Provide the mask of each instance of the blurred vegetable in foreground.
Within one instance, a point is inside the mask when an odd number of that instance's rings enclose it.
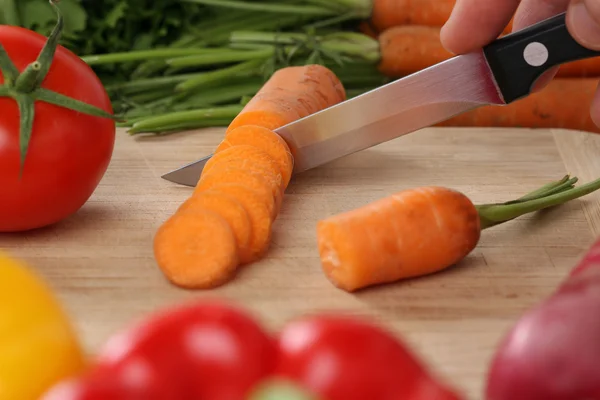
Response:
[[[0,252],[0,399],[36,400],[51,386],[61,380],[81,373],[86,366],[85,358],[78,339],[69,319],[51,290],[37,274],[30,270],[27,265]]]
[[[463,398],[449,386],[437,379],[399,337],[367,320],[343,315],[307,315],[288,322],[278,334],[270,334],[253,316],[243,309],[219,301],[196,301],[160,311],[112,337],[101,351],[92,369],[76,378],[63,381],[46,393],[42,400],[72,400],[111,399],[115,400],[192,398],[217,400],[249,398],[253,400],[281,399],[287,397],[306,400],[363,400],[369,398],[380,400],[410,399],[415,400],[458,400]],[[126,377],[133,371],[144,371],[134,383]],[[323,359],[328,360],[326,379],[317,379],[323,376]]]

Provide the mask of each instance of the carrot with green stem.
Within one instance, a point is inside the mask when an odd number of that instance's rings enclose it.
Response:
[[[477,246],[482,231],[525,214],[561,204],[588,194],[600,189],[600,179],[578,187],[572,187],[574,181],[566,177],[527,195],[517,201],[495,204],[476,205],[465,195],[452,189],[441,187],[422,187],[405,190],[356,209],[318,221],[317,228],[318,249],[324,274],[338,288],[351,292],[367,287],[430,274],[446,269],[465,258]]]

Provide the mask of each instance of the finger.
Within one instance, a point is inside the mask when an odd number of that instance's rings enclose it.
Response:
[[[571,0],[522,0],[514,16],[513,27],[513,31],[516,31],[556,15],[567,10],[568,7]]]
[[[580,44],[594,50],[600,50],[600,1],[596,0],[577,0],[572,2],[567,13],[567,25],[571,34]]]
[[[456,4],[448,20],[441,30],[441,40],[444,47],[455,54],[463,54],[481,48],[498,37],[506,27],[518,6],[519,0],[484,1],[478,0],[457,0]]]

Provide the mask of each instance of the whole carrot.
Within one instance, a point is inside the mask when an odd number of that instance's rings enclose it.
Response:
[[[547,185],[517,200],[500,204],[474,205],[466,195],[452,189],[441,187],[423,187],[406,190],[381,199],[365,206],[319,221],[317,225],[318,249],[324,273],[333,284],[339,288],[350,292],[371,286],[434,273],[447,268],[463,259],[474,249],[479,241],[481,231],[531,212],[561,204],[600,189],[600,179],[576,188],[572,187],[577,179],[566,176],[561,180]]]
[[[453,54],[448,51],[442,46],[440,38],[440,28],[428,26],[410,25],[408,26],[397,26],[386,30],[378,36],[378,40],[380,48],[381,59],[378,68],[385,75],[389,77],[400,77],[416,72],[453,57]]]
[[[506,106],[485,106],[454,117],[437,125],[440,126],[487,127],[557,128],[570,129],[591,132],[600,132],[599,128],[594,123],[590,115],[589,109],[599,82],[598,78],[577,79],[556,78],[540,91]]]

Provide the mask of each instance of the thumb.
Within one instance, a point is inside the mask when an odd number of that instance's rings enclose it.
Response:
[[[593,50],[600,50],[600,0],[573,0],[570,4],[567,13],[567,25],[570,32],[577,41],[582,45]]]

